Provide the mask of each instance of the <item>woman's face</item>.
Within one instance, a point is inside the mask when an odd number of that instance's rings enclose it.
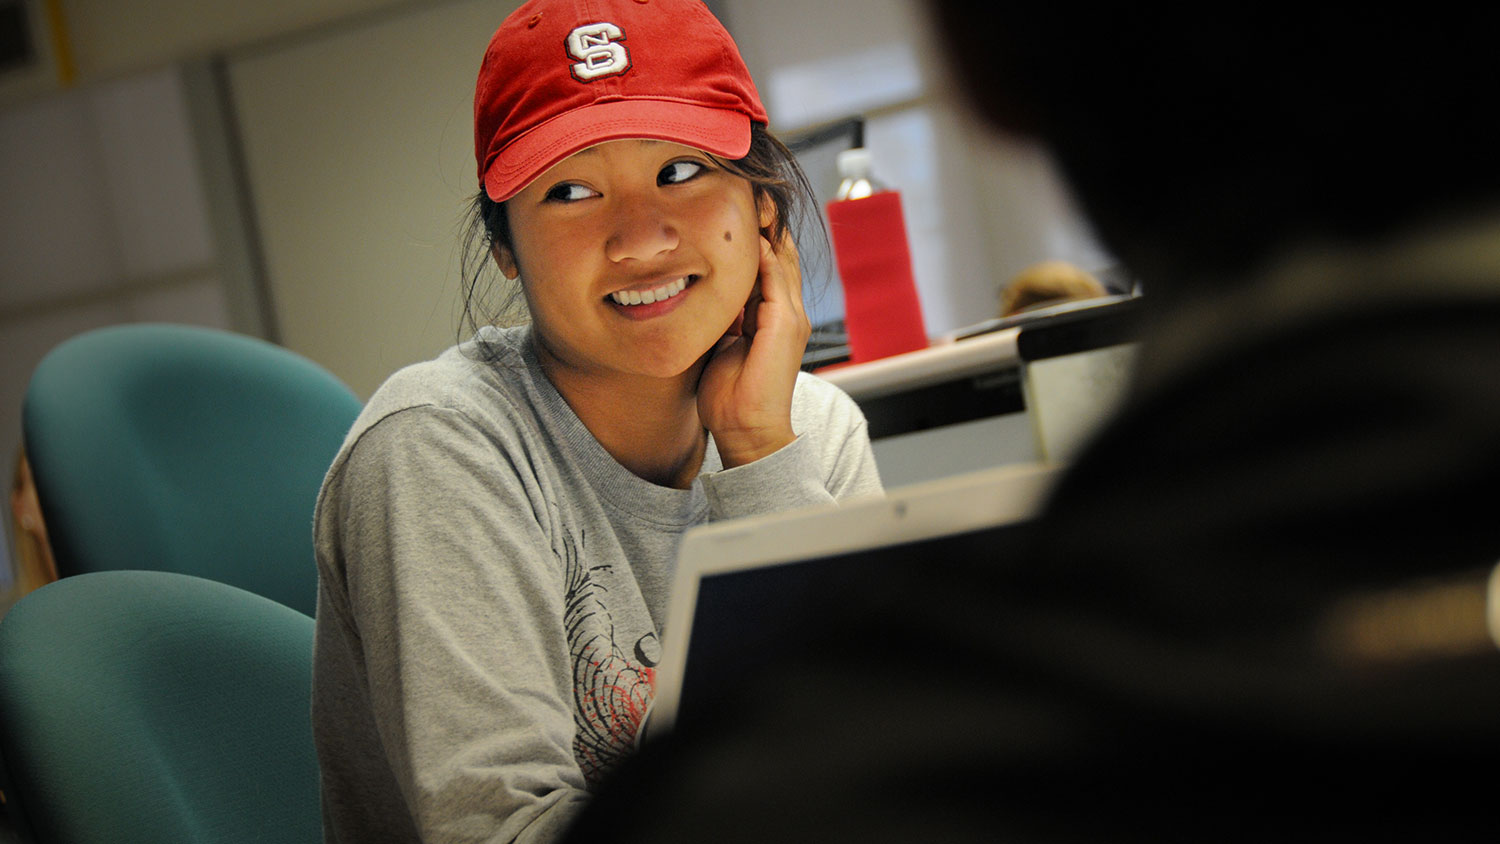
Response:
[[[686,372],[711,349],[741,313],[758,275],[761,226],[769,222],[769,203],[761,214],[748,181],[716,167],[707,154],[691,147],[663,141],[621,140],[603,143],[575,154],[543,173],[506,204],[515,252],[497,251],[497,259],[506,276],[520,274],[538,342],[551,362],[583,375],[629,374],[669,378]]]

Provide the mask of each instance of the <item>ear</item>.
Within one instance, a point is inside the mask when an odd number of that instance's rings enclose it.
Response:
[[[493,258],[501,272],[509,280],[515,280],[519,275],[519,269],[514,258],[512,251],[497,243],[492,245],[491,252]]]
[[[768,191],[757,191],[756,199],[757,203],[758,225],[761,231],[769,231],[777,219],[776,207]]]

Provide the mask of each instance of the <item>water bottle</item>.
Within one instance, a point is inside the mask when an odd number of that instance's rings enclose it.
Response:
[[[900,195],[874,178],[870,153],[866,148],[857,147],[840,152],[835,163],[842,181],[834,199],[826,207],[837,266],[844,292],[846,332],[849,338],[851,363],[859,363],[927,347],[928,343],[913,273]]]

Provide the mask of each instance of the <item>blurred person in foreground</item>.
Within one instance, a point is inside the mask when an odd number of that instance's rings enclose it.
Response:
[[[646,748],[628,776],[605,788],[576,832],[581,840],[851,841],[1496,840],[1500,819],[1489,806],[1500,747],[1500,657],[1486,622],[1486,583],[1500,555],[1500,186],[1488,14],[1383,17],[1304,9],[1281,17],[1259,7],[1154,17],[1136,7],[1072,9],[1069,4],[979,5],[943,0],[934,4],[944,49],[975,108],[994,125],[1048,145],[1107,245],[1147,287],[1145,339],[1130,399],[1055,488],[1022,559],[932,561],[916,580],[863,587],[828,618],[808,619],[805,650],[728,698],[733,703]],[[629,807],[631,824],[595,838],[601,819]]]

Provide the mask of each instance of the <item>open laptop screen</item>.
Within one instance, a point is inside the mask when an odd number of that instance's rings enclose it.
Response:
[[[799,647],[799,623],[826,614],[826,607],[867,586],[876,589],[923,576],[923,569],[940,560],[958,558],[1010,558],[1005,549],[1019,540],[1024,522],[908,543],[861,550],[833,556],[706,576],[699,583],[697,610],[692,624],[677,708],[679,720],[712,706],[717,690],[733,688],[739,676],[762,671]],[[850,649],[861,645],[851,640]]]
[[[1025,522],[1034,514],[1055,472],[1053,467],[1026,465],[988,470],[892,490],[886,497],[833,508],[740,520],[694,529],[684,538],[664,636],[663,658],[656,675],[656,693],[648,728],[650,736],[666,731],[681,713],[690,713],[736,676],[765,666],[797,644],[797,626],[843,597],[875,584],[923,576],[923,567],[941,559],[1006,557],[1005,549],[1019,540]]]

